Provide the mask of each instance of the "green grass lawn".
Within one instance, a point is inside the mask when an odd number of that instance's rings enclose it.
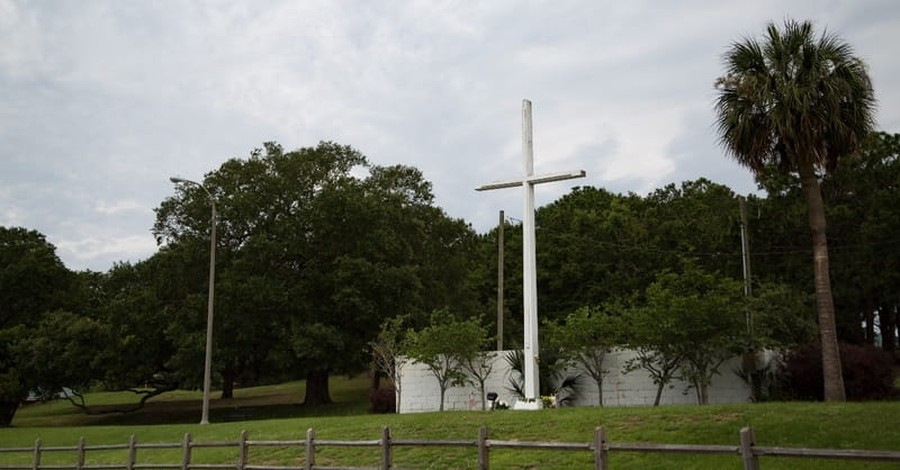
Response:
[[[390,426],[394,439],[475,439],[481,425],[489,427],[491,439],[528,441],[591,442],[595,426],[603,426],[610,443],[649,443],[738,445],[740,428],[752,425],[759,446],[900,450],[900,402],[826,404],[820,403],[772,403],[735,405],[549,409],[532,412],[498,411],[461,411],[399,415],[366,415],[368,379],[334,378],[331,385],[336,404],[310,410],[299,405],[304,384],[296,383],[239,390],[233,400],[212,400],[211,425],[199,426],[200,393],[178,392],[151,400],[147,409],[130,415],[82,415],[63,402],[26,406],[17,414],[13,428],[0,429],[0,447],[32,446],[38,437],[45,446],[74,445],[82,435],[89,445],[126,443],[131,434],[140,442],[180,442],[187,432],[198,442],[235,441],[244,429],[252,440],[303,440],[308,428],[315,428],[318,440],[378,440],[383,426]],[[609,465],[617,469],[690,468],[702,469],[741,468],[741,457],[612,452]],[[591,452],[491,449],[491,469],[560,468],[592,468]],[[394,449],[395,466],[406,468],[474,468],[476,455],[475,448],[405,447]],[[862,469],[899,468],[896,463],[821,461],[762,457],[762,469]],[[317,465],[376,466],[381,452],[376,448],[317,448]],[[305,460],[302,446],[285,447],[251,447],[250,462],[259,465],[301,465]],[[195,448],[194,463],[236,463],[236,448]],[[180,463],[181,450],[140,450],[138,463]],[[125,462],[125,450],[89,452],[87,464]],[[251,421],[223,422],[224,414],[236,407],[253,407],[258,413]],[[135,397],[121,394],[90,394],[89,403],[107,406]],[[44,455],[43,464],[73,464],[75,454],[61,452]],[[31,454],[0,454],[0,465],[31,463]]]
[[[202,396],[202,392],[177,390],[153,398],[147,402],[143,409],[129,413],[102,413],[122,406],[138,402],[140,397],[130,392],[101,392],[86,394],[86,403],[91,410],[89,414],[81,412],[66,400],[59,400],[49,403],[27,405],[19,409],[13,421],[13,427],[77,426],[94,425],[131,425],[186,424],[199,422]],[[365,414],[368,408],[368,389],[371,381],[364,377],[351,378],[332,377],[330,384],[334,404],[312,408],[300,406],[306,390],[303,381],[235,390],[233,399],[217,399],[218,393],[214,392],[210,404],[210,422],[221,422],[238,408],[252,408],[255,412],[255,419],[321,416],[341,416]]]

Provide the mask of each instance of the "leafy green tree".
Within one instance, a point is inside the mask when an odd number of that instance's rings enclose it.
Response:
[[[73,283],[73,275],[63,264],[57,256],[53,245],[46,241],[46,237],[38,232],[19,227],[0,227],[0,328],[17,324],[34,325],[38,323],[45,312],[61,307],[67,307],[67,298]]]
[[[647,271],[657,273],[665,269],[678,270],[683,260],[687,259],[711,272],[732,273],[736,276],[741,273],[739,207],[738,199],[732,190],[701,177],[697,180],[683,182],[679,185],[670,184],[651,193],[645,199],[646,210],[641,214],[643,222],[648,228],[650,241],[647,247],[654,252],[653,267]],[[652,279],[639,288],[645,289]]]
[[[49,312],[70,307],[71,298],[82,298],[74,295],[73,289],[76,285],[74,276],[63,264],[57,256],[53,245],[47,242],[44,236],[38,232],[18,227],[0,227],[0,427],[9,426],[20,404],[27,396],[32,386],[53,386],[30,381],[23,365],[30,359],[27,349],[23,351],[22,343]]]
[[[646,304],[637,308],[629,320],[633,327],[631,334],[638,357],[634,365],[648,371],[658,387],[657,398],[654,404],[658,404],[662,389],[675,375],[676,367],[680,377],[690,382],[696,390],[699,404],[706,404],[708,400],[708,387],[723,362],[741,350],[746,308],[741,282],[706,272],[690,263],[686,263],[681,273],[663,272],[646,291]]]
[[[621,309],[610,305],[594,308],[584,307],[568,315],[563,322],[546,322],[543,329],[547,342],[560,350],[565,361],[584,370],[596,383],[598,391],[597,406],[603,406],[603,381],[609,371],[604,365],[605,358],[613,349],[623,344],[623,322],[619,314]]]
[[[828,216],[828,235],[831,245],[829,260],[833,282],[833,294],[838,338],[845,342],[874,344],[880,332],[882,336],[882,347],[889,351],[896,345],[895,320],[899,296],[894,288],[897,283],[898,244],[894,234],[900,231],[900,215],[895,204],[900,186],[900,136],[882,133],[871,133],[854,157],[840,160],[837,171],[829,172],[822,180],[822,189]],[[750,198],[752,254],[754,259],[754,282],[790,285],[791,291],[808,290],[813,281],[813,272],[807,268],[811,246],[799,178],[794,175],[768,173],[760,180],[769,195],[764,199]]]
[[[874,345],[876,340],[876,324],[880,327],[881,343],[884,350],[891,353],[896,347],[897,312],[900,300],[896,287],[900,281],[900,273],[896,268],[900,260],[900,252],[895,234],[900,232],[900,210],[896,203],[900,193],[900,134],[871,133],[854,158],[841,160],[836,170],[823,181],[823,191],[828,207],[829,237],[839,243],[834,253],[835,304],[838,313],[837,322],[842,341]]]
[[[677,342],[670,340],[670,331],[678,326],[671,320],[660,316],[658,311],[650,305],[636,305],[627,310],[626,326],[627,324],[626,341],[627,347],[635,352],[635,357],[625,363],[624,372],[629,373],[639,370],[646,371],[657,388],[653,406],[659,406],[664,390],[676,376],[677,371],[683,360],[683,350]]]
[[[431,324],[419,330],[410,330],[407,334],[408,353],[414,362],[424,364],[436,379],[440,392],[440,400],[439,411],[444,411],[445,391],[451,387],[465,385],[467,377],[462,362],[469,354],[471,342],[469,324],[478,320],[463,321],[455,320],[449,311],[444,310],[434,312],[431,317]]]
[[[24,378],[18,367],[19,358],[17,352],[18,344],[25,334],[25,329],[21,324],[0,329],[0,427],[6,427],[10,425],[21,403],[27,396],[29,392],[27,385],[23,382]]]
[[[826,401],[842,401],[846,398],[842,381],[829,268],[825,212],[818,172],[835,168],[840,159],[852,154],[873,127],[875,96],[863,61],[853,55],[853,49],[838,37],[826,33],[816,37],[812,23],[787,20],[781,30],[775,23],[769,23],[763,43],[751,38],[734,43],[725,55],[725,75],[716,81],[719,94],[716,104],[717,126],[723,146],[730,155],[757,174],[763,173],[768,168],[777,167],[779,172],[798,172],[804,193],[813,240],[815,285],[821,341],[823,346],[823,364]]]
[[[355,373],[369,365],[368,343],[374,340],[383,321],[401,311],[418,321],[435,308],[448,307],[464,313],[475,308],[467,277],[473,258],[476,236],[464,221],[449,218],[433,202],[431,186],[417,169],[403,166],[376,167],[354,148],[324,141],[315,147],[286,151],[276,143],[268,143],[245,159],[232,159],[204,178],[203,185],[217,202],[220,232],[217,259],[217,298],[223,299],[216,311],[216,369],[226,388],[238,377],[302,373],[307,381],[305,404],[312,405],[331,402],[328,381],[330,373]],[[188,185],[159,206],[154,231],[166,245],[197,245],[208,233],[208,199],[203,189]],[[180,337],[191,339],[202,329],[191,321]],[[198,310],[191,318],[200,318],[201,304],[189,304]]]
[[[801,292],[789,285],[766,282],[754,287],[752,296],[747,299],[747,309],[751,315],[749,319],[751,323],[747,341],[748,349],[756,351],[767,349],[792,349],[813,341],[816,335],[815,306],[812,294]]]
[[[406,324],[409,318],[401,315],[387,319],[383,322],[376,339],[369,343],[376,372],[384,374],[391,382],[396,392],[396,409],[399,413],[402,397],[402,388],[401,373],[403,366],[409,362],[410,358],[407,354],[407,331]]]
[[[586,305],[598,305],[613,298],[627,297],[634,289],[642,289],[653,280],[649,267],[654,266],[655,253],[649,247],[650,230],[643,216],[645,205],[642,199],[632,194],[625,196],[611,193],[601,188],[579,187],[551,204],[539,209],[537,214],[538,282],[542,318],[554,321],[563,319],[567,315]]]
[[[538,230],[539,292],[542,316],[550,320],[560,320],[570,313],[586,305],[600,305],[614,299],[623,300],[644,289],[653,282],[656,274],[665,269],[679,269],[682,259],[690,259],[709,271],[741,274],[739,208],[737,196],[727,187],[702,178],[697,180],[667,185],[643,197],[632,194],[618,195],[599,188],[580,187],[538,211]]]
[[[681,351],[653,334],[654,330],[652,324],[655,320],[652,313],[649,309],[636,309],[631,316],[634,325],[632,329],[634,333],[630,340],[630,348],[635,351],[636,357],[627,361],[624,368],[626,374],[640,369],[646,371],[657,388],[653,406],[659,406],[664,389],[676,376],[677,371],[682,360]]]
[[[492,375],[497,353],[493,351],[487,351],[490,347],[489,343],[491,339],[488,335],[488,330],[483,326],[480,318],[474,317],[465,321],[457,322],[458,334],[469,339],[457,346],[458,361],[462,369],[468,374],[467,381],[478,388],[481,396],[482,411],[486,409],[486,396],[485,381]]]
[[[94,319],[64,311],[54,311],[46,314],[37,326],[29,329],[26,337],[17,344],[20,359],[19,364],[20,371],[24,373],[23,381],[32,392],[39,393],[43,399],[54,398],[60,391],[68,389],[66,397],[74,405],[86,410],[86,406],[82,394],[98,377],[102,377],[105,364],[113,359],[105,347],[110,342],[108,326]]]

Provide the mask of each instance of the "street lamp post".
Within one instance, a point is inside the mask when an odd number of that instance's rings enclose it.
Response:
[[[207,194],[211,208],[211,216],[210,223],[211,227],[210,244],[210,259],[208,289],[208,300],[207,323],[205,353],[204,376],[202,411],[200,424],[209,424],[209,410],[211,379],[212,345],[213,337],[214,302],[215,257],[216,247],[216,216],[215,201],[211,194],[206,187],[199,183],[178,177],[170,177],[171,182],[177,184],[181,183],[186,184],[192,184],[198,186]]]

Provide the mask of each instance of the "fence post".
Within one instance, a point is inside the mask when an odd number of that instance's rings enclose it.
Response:
[[[40,439],[36,439],[34,446],[33,458],[33,462],[32,469],[37,470],[40,468],[41,456],[42,448],[42,444]]]
[[[84,467],[85,459],[85,439],[83,436],[79,438],[78,445],[75,470],[80,470]]]
[[[595,470],[608,470],[608,455],[605,448],[605,430],[601,427],[596,427],[595,430],[594,440],[595,462]]]
[[[248,461],[248,446],[247,444],[248,434],[246,430],[242,430],[240,435],[239,450],[239,455],[238,470],[244,470],[245,467]]]
[[[384,470],[389,470],[392,465],[392,443],[391,432],[389,427],[385,426],[382,431],[382,437],[381,441],[382,449],[382,464],[381,468]]]
[[[186,433],[184,436],[182,445],[183,451],[181,470],[189,470],[191,459],[191,442],[192,438],[190,433]]]
[[[315,437],[315,432],[313,428],[309,428],[307,431],[306,446],[306,470],[312,470],[315,464],[315,447],[314,443]]]
[[[133,433],[130,437],[129,441],[128,462],[126,466],[127,470],[134,470],[136,464],[137,456],[137,449],[136,445],[137,443],[136,438]]]
[[[477,463],[479,470],[489,470],[490,465],[489,462],[489,449],[487,443],[489,432],[486,426],[482,425],[479,429],[479,433],[477,442],[478,448],[478,452]]]
[[[741,452],[743,459],[743,466],[744,470],[759,470],[759,464],[757,456],[753,453],[753,447],[755,444],[755,438],[751,427],[745,427],[740,430]]]

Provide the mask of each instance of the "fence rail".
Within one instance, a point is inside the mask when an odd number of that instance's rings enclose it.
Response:
[[[609,470],[608,457],[610,452],[703,454],[731,455],[742,458],[744,470],[759,470],[759,457],[783,457],[900,462],[900,451],[793,448],[757,446],[750,427],[740,429],[740,445],[706,445],[610,443],[606,441],[604,428],[596,427],[592,442],[534,442],[491,440],[486,427],[480,427],[477,439],[461,440],[427,440],[393,439],[389,427],[384,427],[380,439],[355,441],[343,440],[318,440],[313,429],[309,428],[306,439],[281,441],[263,440],[250,440],[245,430],[237,441],[196,442],[188,432],[180,443],[139,443],[133,434],[127,444],[87,445],[83,436],[75,446],[43,446],[39,439],[32,447],[0,448],[0,461],[5,454],[28,453],[32,454],[32,463],[27,465],[0,465],[0,470],[113,470],[172,469],[188,470],[219,469],[250,470],[360,470],[393,469],[393,449],[397,447],[420,447],[433,446],[475,448],[477,452],[477,469],[488,470],[490,466],[490,449],[495,448],[590,452],[594,454],[594,469]],[[381,450],[381,462],[379,467],[325,467],[316,465],[316,447],[375,447]],[[248,456],[250,447],[302,447],[306,462],[301,466],[279,466],[251,464]],[[192,449],[211,447],[237,447],[237,461],[232,464],[208,464],[192,463]],[[161,449],[182,449],[181,463],[161,464],[138,464],[138,450],[156,450]],[[120,464],[86,464],[86,454],[90,451],[128,450],[127,460]],[[44,453],[75,452],[75,462],[69,465],[45,465],[41,463]]]

